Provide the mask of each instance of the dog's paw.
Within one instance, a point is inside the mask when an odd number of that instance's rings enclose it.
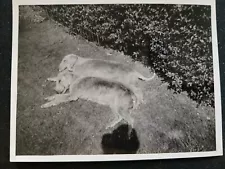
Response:
[[[104,128],[107,130],[111,129],[115,127],[115,124],[111,124],[113,123],[109,124]]]
[[[41,106],[42,109],[47,108],[49,107],[47,103],[42,105]]]
[[[106,126],[105,129],[106,132],[109,132],[114,130],[114,127],[108,126]]]
[[[46,81],[50,81],[55,82],[57,81],[57,77],[51,77],[46,79],[48,80]]]
[[[46,103],[42,105],[41,104],[41,108],[48,108],[56,105],[56,103],[52,102],[48,102]]]
[[[55,106],[59,104],[60,103],[58,103],[54,101],[50,101],[46,103],[42,105],[41,104],[41,108],[46,108]]]
[[[111,129],[113,129],[119,122],[115,123],[112,123],[106,126],[106,130]]]

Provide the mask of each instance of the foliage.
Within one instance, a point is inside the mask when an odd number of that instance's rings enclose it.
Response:
[[[205,103],[214,106],[214,93],[213,70],[212,44],[211,39],[211,13],[210,6],[184,5],[150,5],[146,4],[122,5],[109,4],[107,5],[78,5],[42,6],[55,20],[70,28],[73,33],[79,33],[79,28],[86,28],[100,36],[100,44],[123,52],[132,56],[133,59],[141,61],[147,65],[154,67],[155,71],[164,78],[176,92],[187,91],[190,97],[200,103]]]

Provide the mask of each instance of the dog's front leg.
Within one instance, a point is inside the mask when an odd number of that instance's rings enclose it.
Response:
[[[58,103],[54,100],[51,101],[46,103],[42,105],[41,104],[41,108],[46,108],[50,107],[55,106],[58,104],[60,103]]]
[[[50,101],[46,103],[41,106],[41,108],[46,108],[58,105],[58,104],[70,101],[71,99],[70,100],[70,95],[68,94],[58,94],[45,98]]]
[[[51,101],[55,99],[55,97],[59,94],[55,94],[55,95],[50,96],[43,99],[46,100]]]

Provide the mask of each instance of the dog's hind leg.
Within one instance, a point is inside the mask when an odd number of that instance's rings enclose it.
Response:
[[[112,128],[122,120],[122,116],[118,113],[118,107],[116,102],[115,100],[115,104],[111,106],[110,105],[113,114],[115,115],[114,120],[108,125],[107,125],[106,129],[111,128]]]
[[[130,117],[132,116],[128,115],[124,118],[128,123],[128,125],[129,123],[132,128],[133,128],[134,124],[134,119]]]
[[[128,123],[128,135],[130,138],[132,130],[134,126],[134,120],[130,115],[132,114],[130,112],[124,111],[121,113],[122,118]]]
[[[112,127],[116,126],[116,124],[118,124],[122,119],[122,118],[119,114],[115,114],[116,116],[112,122],[108,125],[107,124],[106,129],[110,128],[114,128]]]

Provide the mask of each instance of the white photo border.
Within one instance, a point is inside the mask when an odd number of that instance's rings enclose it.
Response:
[[[10,162],[61,162],[102,161],[118,161],[141,160],[168,159],[205,157],[216,156],[223,156],[222,131],[222,119],[221,98],[220,77],[219,66],[218,45],[217,36],[216,13],[216,0],[135,0],[130,0],[123,1],[119,0],[56,0],[13,0],[13,20],[12,53],[11,85],[11,102],[10,135]],[[72,4],[139,4],[137,3],[156,4],[178,4],[201,5],[211,5],[211,23],[212,37],[213,59],[214,81],[215,103],[215,109],[216,147],[216,151],[198,152],[176,153],[168,153],[146,154],[103,155],[49,155],[39,156],[35,155],[31,156],[20,155],[16,155],[16,123],[17,101],[17,81],[18,71],[17,73],[18,65],[18,49],[19,9],[19,5],[49,5]]]

